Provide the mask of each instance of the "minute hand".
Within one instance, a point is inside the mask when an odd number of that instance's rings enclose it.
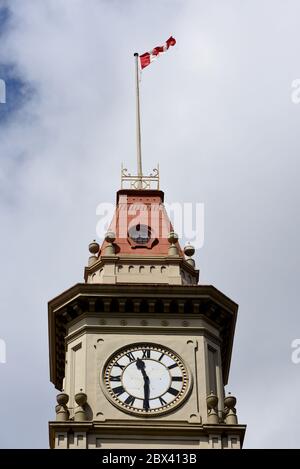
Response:
[[[144,404],[143,406],[145,410],[149,410],[149,406],[150,388],[150,380],[145,370],[145,364],[142,360],[138,358],[136,364],[137,368],[141,371],[144,381]]]

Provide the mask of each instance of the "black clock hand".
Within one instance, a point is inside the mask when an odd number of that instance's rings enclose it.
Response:
[[[141,371],[144,381],[144,408],[145,410],[149,410],[149,406],[150,386],[150,380],[145,370],[145,363],[139,358],[138,357],[136,364],[137,368]]]
[[[149,410],[149,405],[150,387],[150,382],[149,377],[148,377],[145,372],[145,375],[143,375],[144,379],[144,408],[147,410]]]

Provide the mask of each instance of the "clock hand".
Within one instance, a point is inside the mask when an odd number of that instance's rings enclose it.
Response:
[[[146,377],[144,377],[144,408],[145,410],[149,410],[149,399],[150,391],[149,382],[149,378],[146,374]]]
[[[149,406],[150,386],[150,380],[145,370],[145,363],[139,357],[136,362],[136,365],[138,369],[142,372],[142,374],[144,381],[144,408],[145,410],[149,410]]]
[[[144,361],[139,358],[138,358],[136,362],[136,365],[138,369],[142,372],[142,376],[143,376],[145,383],[147,379],[148,382],[149,381],[149,377],[147,375],[145,371],[145,365]]]
[[[136,365],[137,368],[142,371],[142,375],[143,374],[143,370],[145,372],[144,370],[145,366],[145,363],[139,358],[137,358]]]

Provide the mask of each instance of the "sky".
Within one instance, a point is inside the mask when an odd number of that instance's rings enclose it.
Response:
[[[47,301],[83,279],[83,269],[87,263],[89,242],[96,237],[97,207],[101,202],[114,202],[116,192],[120,187],[120,168],[122,161],[133,173],[135,169],[135,93],[133,52],[146,52],[173,35],[178,44],[143,71],[141,84],[142,146],[144,171],[149,172],[159,161],[162,187],[167,202],[203,203],[205,208],[205,242],[195,256],[202,284],[212,284],[239,304],[239,310],[229,383],[225,389],[236,396],[239,422],[248,424],[244,448],[298,448],[300,365],[292,362],[292,341],[300,338],[298,285],[300,272],[299,169],[299,140],[300,106],[292,98],[292,82],[300,77],[299,38],[300,3],[296,0],[76,0],[0,0],[0,78],[6,82],[6,104],[0,104],[0,155],[1,277],[0,340],[6,344],[6,363],[0,363],[0,448],[48,448],[48,421],[55,418],[55,390],[49,381],[47,319]]]

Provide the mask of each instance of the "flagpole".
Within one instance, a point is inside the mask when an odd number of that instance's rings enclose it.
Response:
[[[136,122],[137,144],[137,166],[138,184],[138,188],[142,190],[142,167],[141,144],[141,136],[140,113],[140,107],[139,84],[139,66],[138,62],[139,58],[139,54],[138,53],[134,53],[135,60],[135,64],[136,70],[135,68],[136,82]]]

